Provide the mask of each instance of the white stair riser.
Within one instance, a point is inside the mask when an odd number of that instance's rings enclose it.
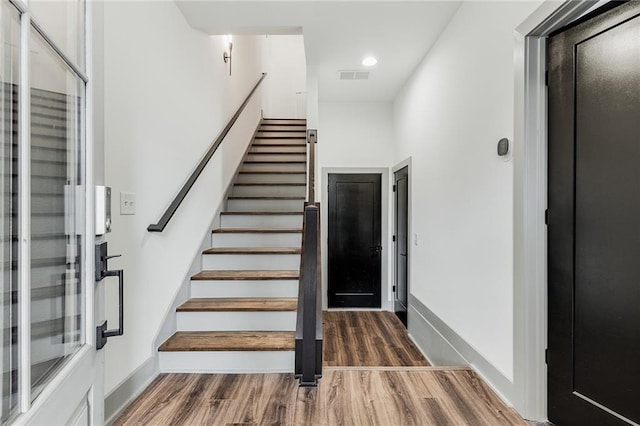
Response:
[[[276,163],[260,164],[244,163],[241,170],[245,171],[264,172],[277,171],[275,172],[282,171],[306,173],[306,163]]]
[[[287,138],[306,138],[306,131],[293,132],[289,132],[267,131],[259,131],[256,137],[272,137],[276,138],[280,137]]]
[[[306,125],[302,124],[303,125],[289,125],[267,124],[262,124],[260,127],[260,131],[281,132],[289,132],[293,131],[300,132],[306,132]]]
[[[240,183],[275,183],[273,184],[282,183],[306,183],[306,172],[300,172],[302,173],[286,174],[264,173],[240,173],[237,181]]]
[[[227,203],[227,211],[232,212],[302,212],[304,209],[304,200],[298,200],[276,199],[264,200],[242,199],[229,199]]]
[[[253,145],[249,153],[251,154],[268,153],[294,153],[306,156],[306,146],[275,146]]]
[[[212,247],[301,247],[301,233],[214,233],[212,236]]]
[[[234,311],[230,312],[177,312],[177,331],[294,331],[296,326],[296,311],[257,312],[253,311],[249,312],[243,312]]]
[[[299,186],[292,186],[280,185],[274,184],[276,185],[259,185],[253,186],[235,185],[233,189],[233,196],[261,196],[298,197],[304,197],[306,192],[306,187],[301,185]]]
[[[245,280],[223,281],[191,281],[191,298],[222,298],[245,297],[298,297],[299,280]]]
[[[205,351],[191,352],[164,352],[159,352],[159,370],[163,373],[217,373],[221,374],[260,373],[289,373],[293,372],[295,360],[295,351],[229,351],[209,352]]]
[[[264,146],[265,145],[298,145],[306,143],[306,138],[297,138],[293,139],[281,138],[276,138],[262,139],[256,138],[253,143],[254,147],[256,145]]]
[[[284,254],[204,254],[202,263],[205,270],[294,270],[300,268],[300,255]]]
[[[298,125],[302,125],[306,127],[306,119],[293,119],[295,118],[288,119],[284,119],[264,118],[261,124],[264,125],[272,125],[270,124],[277,125],[289,124]]]
[[[250,153],[245,160],[252,161],[307,161],[306,154],[258,154]]]
[[[221,215],[221,226],[228,228],[255,228],[259,227],[272,228],[302,228],[302,215],[296,215]]]

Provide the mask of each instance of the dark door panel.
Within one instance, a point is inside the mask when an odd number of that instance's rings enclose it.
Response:
[[[640,299],[640,3],[629,2],[552,37],[549,42],[549,259],[549,419],[558,425],[587,424],[625,424],[640,422]]]
[[[381,265],[381,174],[329,174],[328,231],[328,307],[380,307]]]

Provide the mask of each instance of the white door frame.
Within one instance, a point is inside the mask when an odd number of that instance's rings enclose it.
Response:
[[[547,235],[545,221],[545,212],[547,204],[547,97],[545,77],[546,65],[546,39],[549,34],[573,21],[595,5],[595,1],[572,0],[561,2],[545,2],[517,28],[514,35],[515,39],[514,194],[514,321],[514,407],[526,420],[547,421],[547,370],[545,360],[545,350],[547,346]]]
[[[395,185],[395,173],[407,166],[408,180],[407,221],[407,255],[408,259],[407,264],[407,278],[406,276],[407,286],[406,291],[408,299],[410,293],[411,283],[411,272],[412,246],[411,241],[413,240],[412,235],[412,174],[412,156],[398,163],[392,167],[390,177],[391,181],[391,185]],[[391,288],[396,285],[396,253],[397,247],[392,237],[390,243],[390,273],[391,271],[390,285],[391,310],[395,311],[395,295]],[[392,236],[395,234],[396,216],[396,197],[393,191],[391,195],[390,230]],[[407,315],[409,306],[407,301]]]
[[[48,45],[85,84],[85,108],[83,112],[85,120],[84,143],[82,159],[85,221],[82,258],[85,306],[83,328],[85,342],[58,371],[34,401],[31,394],[30,321],[30,237],[30,221],[21,219],[20,232],[21,242],[20,284],[19,367],[19,413],[8,421],[18,424],[104,424],[103,405],[103,374],[104,354],[95,349],[97,319],[95,314],[103,300],[98,293],[94,275],[94,252],[95,242],[93,122],[94,88],[90,76],[92,72],[92,36],[93,4],[88,0],[84,2],[85,70],[79,69],[47,35],[30,13],[28,4],[23,0],[9,0],[21,12],[21,62],[20,100],[21,104],[20,133],[21,175],[20,218],[29,217],[30,188],[29,183],[30,165],[30,68],[27,63],[30,53],[29,41],[32,24],[36,26]]]

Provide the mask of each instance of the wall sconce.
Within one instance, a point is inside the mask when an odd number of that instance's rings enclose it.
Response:
[[[225,37],[225,44],[226,44],[228,48],[228,53],[226,50],[223,54],[223,59],[225,63],[229,63],[229,74],[231,77],[232,69],[232,47],[233,49],[232,35],[228,35],[226,36]]]

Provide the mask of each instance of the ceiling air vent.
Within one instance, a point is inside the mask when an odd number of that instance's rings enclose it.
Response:
[[[346,70],[342,70],[337,72],[340,80],[369,80],[370,71]]]

